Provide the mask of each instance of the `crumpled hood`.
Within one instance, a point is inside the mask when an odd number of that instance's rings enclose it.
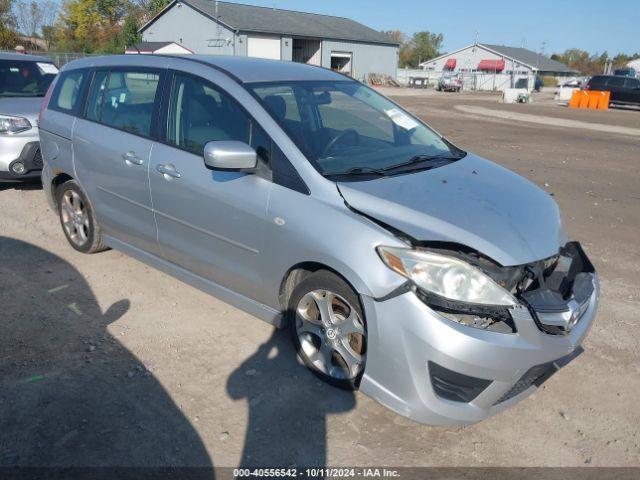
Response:
[[[12,115],[13,116],[19,116],[27,118],[33,126],[37,126],[40,107],[44,99],[43,97],[16,97],[12,98],[0,98],[0,114]]]
[[[419,241],[445,241],[465,245],[486,255],[504,266],[521,265],[553,256],[566,241],[557,205],[550,195],[523,177],[478,156],[468,154],[465,158],[440,168],[409,174],[358,182],[339,182],[338,187],[345,201],[353,208],[401,231]]]

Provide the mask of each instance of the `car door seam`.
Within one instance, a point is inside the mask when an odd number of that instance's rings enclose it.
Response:
[[[156,230],[156,243],[158,247],[160,255],[163,257],[166,257],[165,253],[161,245],[159,237],[159,230],[155,207],[153,197],[153,191],[151,185],[151,165],[155,143],[152,143],[149,154],[147,165],[147,178],[151,208],[152,213]]]

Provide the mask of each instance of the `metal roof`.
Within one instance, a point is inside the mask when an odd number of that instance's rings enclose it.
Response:
[[[559,72],[571,73],[575,71],[571,69],[566,65],[536,52],[523,48],[486,44],[481,44],[479,45],[503,55],[530,66],[540,71]]]
[[[149,51],[154,52],[168,45],[175,43],[176,42],[140,42],[129,48],[136,49],[143,52]]]
[[[443,58],[451,56],[473,47],[478,47],[496,54],[516,61],[520,63],[543,72],[576,73],[577,71],[573,70],[563,63],[553,60],[541,54],[523,48],[486,44],[473,44],[442,55],[438,57],[422,62],[420,66],[428,64]]]
[[[175,0],[139,30],[142,31],[150,25],[178,2],[189,6],[233,29],[244,32],[265,33],[324,39],[347,40],[371,43],[394,45],[399,44],[383,33],[375,30],[353,20],[341,17],[264,7],[218,1],[217,14],[214,0]]]

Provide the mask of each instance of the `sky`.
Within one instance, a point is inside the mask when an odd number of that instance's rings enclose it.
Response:
[[[230,0],[238,3],[242,3],[347,17],[365,24],[377,30],[400,30],[408,34],[424,30],[444,34],[444,51],[452,51],[473,43],[478,32],[479,42],[528,48],[539,53],[544,46],[544,54],[560,53],[569,48],[578,48],[594,53],[608,52],[612,57],[617,53],[629,53],[640,52],[640,0],[573,0],[495,0],[449,0],[437,2],[430,0],[265,0]]]

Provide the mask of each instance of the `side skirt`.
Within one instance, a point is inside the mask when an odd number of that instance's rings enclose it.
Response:
[[[144,263],[176,278],[190,285],[214,296],[222,301],[230,304],[278,328],[283,327],[283,317],[281,312],[269,306],[262,304],[211,281],[188,271],[181,267],[110,236],[104,235],[104,244],[122,252]]]

